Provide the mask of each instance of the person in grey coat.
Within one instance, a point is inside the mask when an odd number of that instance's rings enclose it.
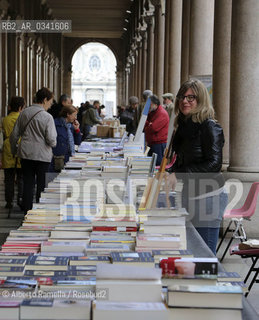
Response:
[[[35,98],[36,103],[28,107],[19,115],[10,138],[11,149],[13,155],[17,154],[20,159],[21,157],[21,164],[23,176],[24,189],[23,196],[23,205],[25,214],[32,208],[34,188],[35,184],[35,176],[37,185],[36,194],[36,202],[38,202],[42,191],[44,190],[45,184],[45,175],[48,171],[49,166],[52,158],[52,147],[56,147],[56,139],[57,135],[53,117],[46,111],[52,106],[53,97],[53,93],[48,89],[44,87],[38,91]],[[17,144],[20,137],[21,139],[17,150]]]

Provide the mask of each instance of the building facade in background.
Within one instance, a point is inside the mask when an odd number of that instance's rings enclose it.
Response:
[[[112,51],[106,46],[100,43],[87,43],[79,48],[75,53],[72,59],[72,96],[74,105],[79,107],[81,102],[89,101],[91,104],[95,100],[99,100],[101,104],[105,104],[105,109],[104,111],[106,116],[111,117],[116,113],[116,60]]]

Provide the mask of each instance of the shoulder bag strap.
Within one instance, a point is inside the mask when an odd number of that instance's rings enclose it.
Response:
[[[24,134],[27,128],[27,127],[33,118],[39,113],[45,110],[41,110],[37,112],[36,112],[29,120],[25,126],[23,131],[22,136]]]

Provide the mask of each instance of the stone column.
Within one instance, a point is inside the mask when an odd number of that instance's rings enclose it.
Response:
[[[58,97],[59,95],[59,86],[58,81],[59,65],[59,60],[56,56],[55,60],[54,69],[54,93],[55,97]]]
[[[128,104],[128,99],[131,95],[132,97],[133,87],[133,61],[132,54],[130,51],[129,54],[127,58],[127,62],[126,66],[128,74],[128,93],[127,97],[126,104]]]
[[[147,38],[146,31],[142,36],[143,41],[142,44],[142,67],[141,72],[142,76],[141,87],[139,99],[141,99],[142,94],[145,89],[146,89],[147,76]]]
[[[225,142],[223,154],[223,162],[228,165],[229,159],[229,128],[230,88],[230,56],[231,34],[231,18],[232,0],[215,0],[214,34],[213,73],[213,103],[217,119],[223,128],[225,137]]]
[[[119,66],[117,64],[116,79],[116,88],[117,86],[116,95],[116,105],[121,105],[121,101],[122,85],[122,71],[121,71]]]
[[[32,94],[31,95],[32,81],[32,54],[33,40],[31,37],[27,36],[26,38],[25,36],[25,47],[24,52],[25,56],[24,61],[25,62],[23,74],[24,74],[23,79],[24,85],[23,83],[24,89],[24,97],[28,105],[29,104],[30,106],[31,102],[31,98]]]
[[[2,73],[1,71],[2,79],[2,84],[1,89],[2,95],[1,99],[2,105],[2,112],[1,116],[3,116],[7,115],[8,110],[7,109],[8,100],[9,96],[9,92],[8,77],[10,76],[8,72],[8,62],[10,58],[10,56],[8,53],[8,34],[6,33],[2,35],[2,43],[1,41],[2,49]],[[13,79],[14,81],[14,75],[12,75]]]
[[[134,71],[133,76],[133,82],[134,90],[133,95],[137,96],[138,86],[138,81],[139,83],[138,74],[138,54],[137,49],[134,53],[134,63],[133,67]]]
[[[189,79],[189,52],[190,32],[190,1],[192,0],[183,0],[182,22],[182,37],[181,58],[181,83]]]
[[[144,12],[142,16],[141,17],[141,21],[139,25],[139,33],[141,37],[142,52],[142,56],[141,61],[142,59],[141,71],[140,69],[141,74],[140,93],[139,98],[140,100],[142,96],[142,92],[146,89],[147,71],[147,25],[145,21],[145,16],[146,12],[144,8]]]
[[[173,93],[175,96],[180,86],[181,66],[181,42],[182,20],[182,0],[171,0],[170,13],[170,20],[169,43],[169,63],[168,67],[169,71],[169,76],[168,91]]]
[[[190,42],[189,65],[189,71],[190,75],[194,76],[207,75],[212,75],[213,46],[213,33],[214,11],[214,0],[191,0],[190,31]]]
[[[168,92],[169,90],[169,50],[170,40],[171,14],[170,16],[171,1],[166,1],[165,21],[165,43],[164,48],[165,46],[164,59],[164,92]]]
[[[148,24],[148,34],[147,53],[147,85],[145,89],[153,90],[154,86],[154,72],[153,68],[154,64],[154,31],[153,22],[154,24],[153,18],[151,18],[149,23]]]
[[[230,163],[229,170],[241,172],[259,172],[259,159],[258,155],[259,145],[259,126],[258,103],[258,92],[259,74],[258,70],[259,62],[259,43],[258,39],[259,21],[258,17],[259,7],[259,0],[253,0],[246,1],[242,0],[236,0],[232,2],[232,23],[231,46],[231,67],[230,90]]]
[[[139,99],[140,98],[142,93],[141,94],[141,90],[142,78],[143,76],[141,70],[142,72],[142,58],[143,52],[142,54],[143,47],[142,49],[142,45],[139,41],[138,46],[138,68],[137,73],[138,81],[138,85],[136,93],[136,95]]]
[[[49,87],[49,64],[50,52],[48,46],[45,46],[44,49],[43,56],[43,60],[42,79],[43,86],[48,87]]]
[[[71,65],[67,65],[64,67],[63,76],[62,74],[63,80],[63,87],[62,92],[66,92],[70,97],[71,95],[71,87],[72,71],[72,67]]]
[[[0,100],[2,104],[2,99],[3,85],[4,81],[3,62],[2,50],[4,49],[3,44],[2,33],[0,33]],[[2,106],[0,109],[0,117],[5,116],[5,111],[3,105]],[[1,10],[0,12],[0,20],[1,18]]]
[[[6,69],[7,67],[5,63],[5,56],[6,42],[7,34],[3,35],[4,34],[0,33],[0,100],[2,104],[2,106],[0,109],[0,117],[5,116],[7,111],[6,108],[7,101],[6,96],[8,91],[6,86],[7,82],[7,80],[5,76],[6,74]],[[5,18],[9,5],[8,1],[7,0],[3,0],[1,1],[0,2],[0,20]]]
[[[126,85],[125,90],[125,98],[124,102],[126,106],[128,104],[129,92],[129,71],[130,73],[128,66],[125,71],[125,81]]]
[[[132,87],[133,75],[132,77],[133,71],[133,66],[131,66],[129,71],[128,78],[128,95],[127,99],[126,104],[128,104],[128,99],[131,95],[132,97],[132,91],[133,91]]]
[[[54,70],[55,60],[55,56],[52,51],[50,55],[49,66],[49,88],[53,93],[54,89]]]
[[[26,97],[26,89],[25,84],[26,80],[26,70],[25,65],[26,61],[25,50],[24,39],[24,35],[20,35],[16,37],[16,64],[17,79],[16,88],[16,95]]]
[[[157,14],[157,42],[155,46],[155,54],[157,59],[156,60],[155,66],[156,70],[155,74],[156,80],[155,78],[156,86],[156,92],[154,92],[159,98],[160,100],[163,93],[164,87],[164,52],[165,30],[165,17],[163,13],[162,15],[162,10],[161,5],[157,5],[159,6],[156,6]]]
[[[36,38],[35,35],[32,39],[34,40],[31,43],[31,67],[30,84],[31,82],[30,89],[30,100],[31,104],[33,103],[33,99],[34,95],[36,92]]]

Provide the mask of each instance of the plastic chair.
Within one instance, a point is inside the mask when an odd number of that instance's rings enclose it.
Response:
[[[170,163],[166,165],[165,169],[168,169],[172,167],[176,160],[177,155],[175,154],[174,154]],[[156,169],[159,170],[160,168],[160,166],[156,166]]]
[[[244,280],[245,285],[253,271],[254,273],[254,274],[250,283],[248,287],[248,292],[245,293],[245,297],[247,297],[252,288],[253,284],[255,283],[259,283],[258,275],[259,273],[259,265],[258,267],[256,266],[257,262],[259,259],[259,248],[254,248],[243,250],[241,250],[237,247],[239,246],[232,246],[229,251],[230,253],[230,255],[237,255],[244,259],[251,258],[252,262],[252,264]]]
[[[217,253],[221,246],[228,232],[233,232],[231,237],[223,254],[220,260],[222,262],[231,244],[234,239],[238,239],[242,242],[247,240],[246,233],[243,226],[243,220],[250,220],[254,213],[256,209],[257,199],[259,191],[259,182],[254,182],[251,186],[248,194],[244,204],[241,208],[236,209],[226,210],[223,216],[223,219],[231,219],[226,230],[224,233],[216,251]],[[233,222],[234,224],[234,228],[230,229]]]

